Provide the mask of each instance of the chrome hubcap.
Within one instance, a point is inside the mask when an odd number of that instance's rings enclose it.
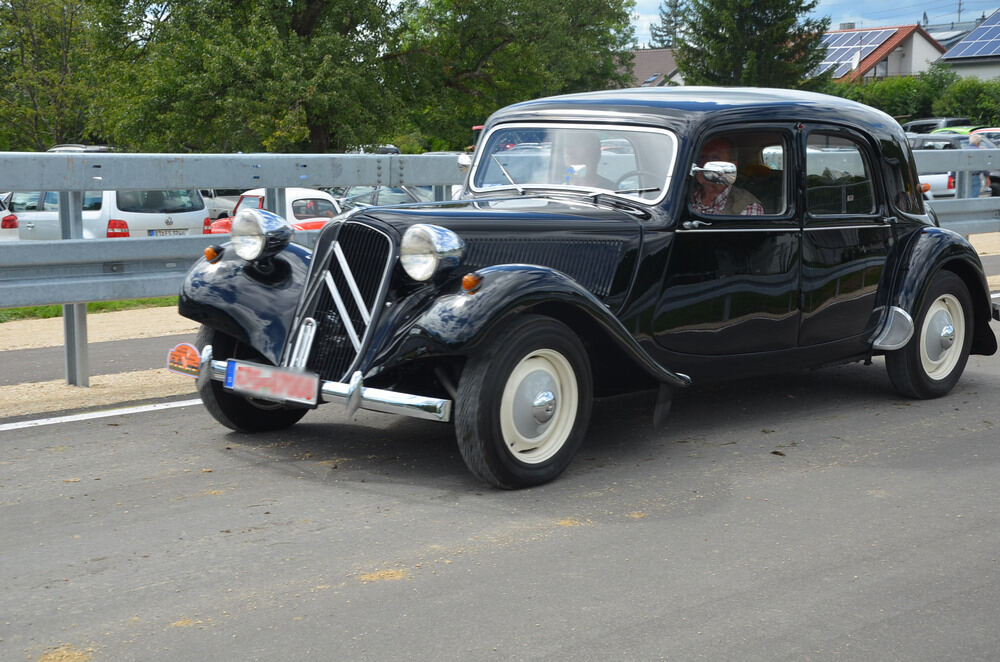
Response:
[[[525,376],[518,385],[514,396],[513,407],[514,424],[520,434],[527,439],[536,439],[544,430],[547,424],[552,418],[556,410],[556,398],[554,393],[559,387],[548,370],[534,370]]]
[[[928,357],[933,361],[938,361],[947,350],[951,348],[955,340],[955,330],[952,319],[948,311],[943,309],[937,311],[928,322],[925,347]]]
[[[532,403],[532,411],[534,419],[540,424],[547,423],[552,417],[556,408],[556,399],[554,395],[551,391],[546,390],[538,393],[535,397]]]

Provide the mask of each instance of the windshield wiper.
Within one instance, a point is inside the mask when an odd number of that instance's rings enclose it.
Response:
[[[625,193],[639,193],[656,192],[661,190],[661,187],[652,187],[648,188],[622,189],[613,191],[612,193],[620,194]]]
[[[524,189],[517,183],[515,181],[507,170],[494,153],[492,158],[497,164],[508,181],[513,185],[520,195],[524,196]]]

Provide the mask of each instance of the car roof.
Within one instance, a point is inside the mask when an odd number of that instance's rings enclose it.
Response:
[[[498,122],[517,121],[592,121],[638,123],[675,129],[719,118],[764,120],[773,119],[837,122],[865,129],[882,137],[891,136],[898,141],[903,141],[903,131],[898,122],[885,113],[857,102],[824,94],[786,89],[680,86],[610,90],[554,96],[518,103],[495,112],[487,122],[487,129]]]
[[[317,198],[335,200],[333,196],[326,192],[315,189],[299,187],[289,187],[284,189],[286,198]],[[256,188],[245,191],[240,195],[265,196],[265,188]]]

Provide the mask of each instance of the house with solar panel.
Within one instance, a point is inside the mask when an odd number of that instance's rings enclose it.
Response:
[[[947,64],[961,77],[974,77],[986,80],[1000,77],[1000,10],[996,10],[943,54],[941,61]]]
[[[940,58],[946,49],[919,25],[863,29],[855,29],[852,24],[842,24],[842,29],[826,32],[822,41],[826,48],[826,55],[817,70],[817,75],[832,70],[832,79],[841,82],[853,82],[868,79],[882,79],[895,76],[914,76],[928,70],[931,64]]]

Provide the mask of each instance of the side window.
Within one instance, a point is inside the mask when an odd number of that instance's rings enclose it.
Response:
[[[324,216],[329,217],[333,217],[336,212],[333,203],[323,199],[300,199],[292,202],[292,212],[296,219],[304,219]]]
[[[49,192],[45,192],[43,201],[42,210],[45,211],[59,211],[59,197],[58,192],[50,191]]]
[[[817,132],[808,136],[806,160],[806,185],[807,211],[813,215],[868,215],[876,212],[876,201],[871,168],[865,153],[853,140],[840,135]]]
[[[736,216],[783,215],[788,208],[786,167],[789,161],[787,157],[789,143],[785,132],[769,130],[727,132],[710,136],[699,147],[695,161],[697,167],[704,167],[706,163],[717,162],[731,163],[736,166],[735,180],[710,172],[695,172],[690,202],[692,211],[702,214]]]
[[[101,191],[85,191],[83,198],[83,211],[93,211],[101,209],[103,196]]]
[[[39,208],[39,199],[42,192],[14,192],[9,203],[9,210],[12,212],[37,211]]]

